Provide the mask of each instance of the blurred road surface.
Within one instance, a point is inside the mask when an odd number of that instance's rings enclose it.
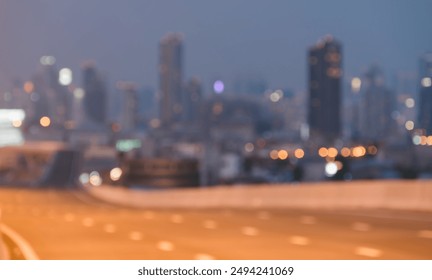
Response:
[[[318,211],[262,209],[216,209],[198,210],[176,209],[136,209],[113,206],[99,201],[78,190],[32,189],[7,187],[1,187],[0,192],[0,206],[3,210],[3,222],[22,236],[33,248],[40,259],[119,259],[123,260],[138,259],[432,259],[432,214],[424,212],[391,211],[377,210],[347,211]],[[23,258],[23,254],[13,241],[5,238],[14,259]]]

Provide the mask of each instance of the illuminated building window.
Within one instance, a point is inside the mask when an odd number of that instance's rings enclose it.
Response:
[[[340,68],[336,67],[331,67],[329,68],[328,68],[326,73],[328,74],[326,75],[332,78],[339,78],[341,76],[341,72]]]

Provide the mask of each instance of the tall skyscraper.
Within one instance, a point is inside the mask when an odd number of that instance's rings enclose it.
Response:
[[[367,141],[379,141],[391,136],[390,134],[394,127],[394,122],[391,117],[395,104],[395,98],[392,92],[385,87],[383,71],[377,66],[372,66],[365,74],[361,82],[362,86],[360,93],[360,139]]]
[[[27,82],[25,85],[25,90],[30,94],[30,98],[34,105],[31,116],[31,121],[37,124],[42,116],[46,116],[50,118],[52,124],[61,127],[66,123],[64,122],[70,118],[70,99],[66,87],[59,84],[59,73],[53,62],[51,63],[44,63],[33,77],[32,82]]]
[[[184,120],[188,122],[195,122],[198,120],[200,107],[202,100],[202,88],[201,83],[198,78],[194,77],[190,79],[185,87],[184,93],[185,93],[183,106],[184,110]]]
[[[137,126],[139,109],[139,105],[137,91],[137,86],[135,83],[122,81],[117,83],[117,90],[122,94],[123,100],[123,109],[121,115],[121,125],[123,132],[129,133],[134,132]]]
[[[419,113],[419,122],[418,127],[425,130],[425,134],[432,135],[432,53],[426,53],[421,57],[420,61],[419,78],[420,76],[419,102],[420,100]]]
[[[160,118],[162,126],[168,127],[181,119],[183,109],[182,102],[182,34],[173,33],[167,35],[160,41],[159,50],[159,66],[160,88],[159,96],[160,100]]]
[[[330,36],[326,37],[309,49],[308,57],[309,73],[309,104],[308,119],[311,137],[318,141],[331,142],[337,139],[341,133],[341,96],[342,59],[341,44]]]
[[[89,119],[98,124],[105,124],[107,117],[107,93],[105,84],[103,79],[95,67],[93,63],[89,62],[83,64],[83,88],[85,93],[83,102],[86,115]]]

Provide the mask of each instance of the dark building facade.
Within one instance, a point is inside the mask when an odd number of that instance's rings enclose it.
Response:
[[[425,134],[432,135],[432,53],[427,53],[421,57],[420,61],[419,78],[420,76],[419,89],[419,99],[420,103],[419,110],[418,128],[424,129]]]
[[[360,93],[361,94],[360,127],[360,135],[361,139],[367,141],[378,142],[386,138],[390,137],[395,124],[391,116],[395,106],[395,101],[394,94],[385,86],[384,79],[384,75],[381,69],[377,66],[372,66],[365,74],[362,82],[363,88]]]
[[[312,138],[321,139],[324,141],[333,141],[339,137],[341,133],[341,99],[342,55],[342,49],[340,44],[330,36],[326,37],[309,49],[308,57],[309,83],[309,90],[308,121],[310,129],[310,134]]]
[[[201,83],[198,78],[193,77],[189,80],[185,87],[184,93],[183,106],[183,111],[184,111],[183,115],[186,122],[193,123],[198,121],[200,116],[200,107],[202,103],[202,88]]]
[[[62,127],[65,121],[70,118],[70,100],[68,97],[68,93],[65,87],[59,84],[59,76],[58,71],[55,67],[55,65],[42,65],[39,71],[33,76],[32,85],[33,92],[30,93],[30,98],[33,104],[33,108],[31,116],[29,120],[31,124],[39,124],[39,119],[43,116],[47,116],[51,119],[51,123],[57,126]]]
[[[119,81],[121,82],[117,82],[117,89],[123,97],[123,110],[121,116],[121,127],[123,131],[129,133],[135,131],[138,123],[139,117],[139,106],[137,85],[132,82]]]
[[[100,74],[92,63],[85,63],[82,70],[83,78],[83,87],[85,94],[83,102],[85,112],[87,117],[94,122],[100,124],[105,124],[107,117],[107,105],[108,99],[106,87],[103,79]]]
[[[159,70],[160,86],[159,93],[160,111],[159,113],[162,126],[168,127],[180,120],[183,112],[182,95],[182,34],[169,34],[161,40],[159,47]]]

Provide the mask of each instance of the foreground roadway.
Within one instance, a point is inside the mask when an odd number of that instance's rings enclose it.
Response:
[[[35,258],[44,259],[122,259],[126,260],[135,259],[432,259],[432,214],[425,212],[377,210],[345,211],[331,211],[266,209],[135,209],[110,205],[97,200],[80,190],[33,189],[10,187],[0,187],[0,194],[4,238],[13,259]]]

